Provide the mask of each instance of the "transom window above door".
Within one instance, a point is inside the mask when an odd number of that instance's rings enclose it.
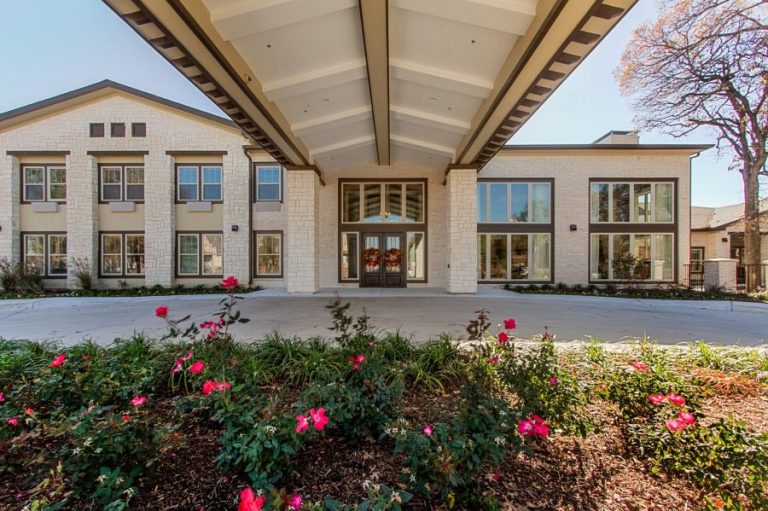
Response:
[[[413,182],[368,182],[342,183],[341,197],[342,223],[425,223],[425,182]]]

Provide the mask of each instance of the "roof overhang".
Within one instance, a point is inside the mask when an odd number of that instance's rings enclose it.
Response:
[[[316,165],[328,171],[361,162],[388,165],[395,159],[441,168],[455,165],[484,166],[615,25],[637,0],[110,0],[102,0],[233,119],[257,143],[283,164],[297,166]]]

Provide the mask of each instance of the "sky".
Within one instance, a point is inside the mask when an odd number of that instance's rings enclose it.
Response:
[[[0,0],[0,104],[0,113],[106,79],[115,81],[210,112],[223,115],[216,106],[99,0]],[[635,7],[547,101],[509,142],[515,144],[589,143],[611,129],[622,130],[633,129],[631,100],[621,95],[612,73],[619,63],[621,54],[631,37],[634,27],[655,15],[655,0],[639,0]],[[743,190],[739,172],[727,170],[731,157],[726,153],[719,156],[713,148],[693,160],[692,201],[694,205],[713,207],[743,202]],[[658,133],[641,133],[641,143],[715,143],[714,133],[699,132],[680,140]]]

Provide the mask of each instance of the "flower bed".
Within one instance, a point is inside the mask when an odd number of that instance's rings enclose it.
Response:
[[[610,352],[598,343],[560,351],[549,330],[526,343],[515,337],[516,322],[510,317],[495,324],[485,311],[478,311],[467,330],[471,342],[461,345],[443,337],[417,345],[399,335],[375,332],[368,317],[350,318],[348,303],[330,304],[334,341],[288,339],[275,335],[254,344],[237,343],[228,332],[232,324],[248,322],[237,313],[236,281],[230,277],[221,284],[231,292],[212,319],[196,325],[164,306],[154,312],[168,327],[168,335],[155,341],[137,335],[106,348],[88,342],[65,349],[46,343],[0,341],[0,506],[8,510],[133,509],[359,511],[374,510],[629,509],[765,509],[768,474],[768,417],[765,384],[768,356],[757,349],[724,352],[701,343],[673,353],[643,341],[624,352]],[[752,408],[739,419],[744,399]]]

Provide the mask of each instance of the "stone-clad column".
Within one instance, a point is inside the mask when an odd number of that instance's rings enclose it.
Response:
[[[173,158],[161,151],[152,151],[145,158],[145,280],[147,286],[159,285],[164,286],[171,286],[174,280],[175,242],[175,217],[174,162]]]
[[[295,293],[303,292],[308,293],[315,293],[319,288],[319,178],[314,170],[289,170],[287,174],[286,184],[284,193],[287,212],[286,238],[284,242],[286,249],[286,258],[285,278],[288,292]]]
[[[250,197],[249,160],[242,151],[232,150],[223,158],[223,197],[224,201],[223,216],[223,270],[225,276],[233,275],[244,285],[250,282],[249,239],[249,219]],[[237,226],[237,231],[233,231],[233,226]]]
[[[17,157],[4,154],[0,154],[0,190],[6,190],[5,199],[0,201],[0,258],[7,258],[13,262],[18,261],[21,255],[20,244],[20,163]]]
[[[451,167],[447,173],[448,201],[447,249],[448,253],[448,281],[447,292],[452,293],[477,293],[477,223],[476,200],[477,169],[471,168]]]
[[[726,292],[737,292],[737,272],[738,260],[730,258],[717,258],[705,260],[703,264],[703,277],[705,290],[714,289],[720,289]]]
[[[94,284],[97,278],[98,256],[98,167],[96,158],[80,152],[74,152],[66,158],[66,182],[67,186],[66,199],[67,245],[68,266],[67,287],[72,288],[79,288],[79,281],[75,275],[75,261],[87,262]]]

